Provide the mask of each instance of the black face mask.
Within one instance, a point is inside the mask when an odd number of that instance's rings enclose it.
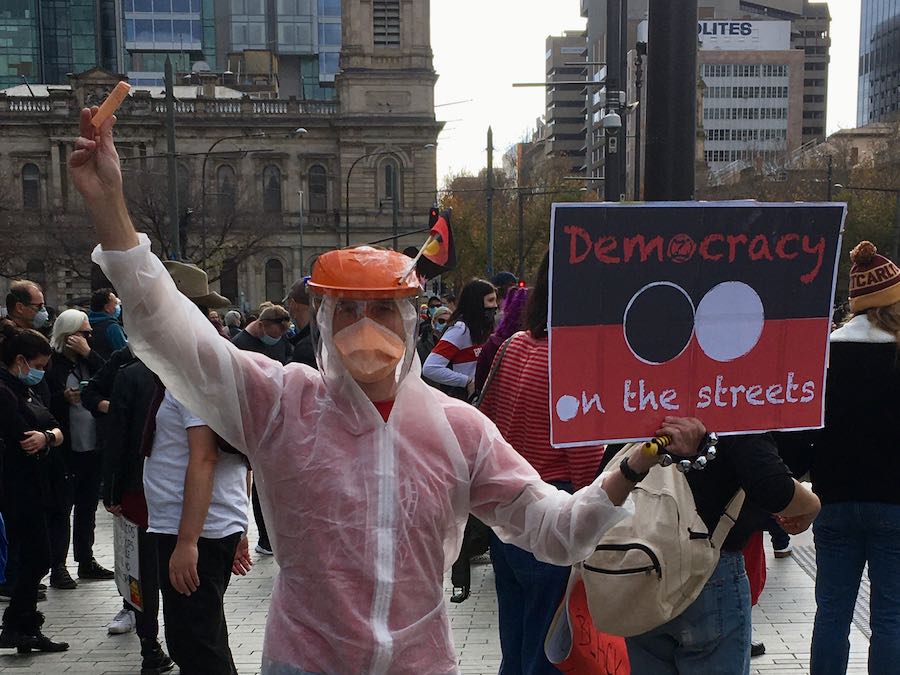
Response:
[[[485,308],[483,313],[485,320],[493,326],[496,320],[496,316],[498,312],[498,308],[494,307],[495,308]]]

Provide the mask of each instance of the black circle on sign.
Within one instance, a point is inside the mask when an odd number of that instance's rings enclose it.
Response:
[[[625,339],[635,356],[645,362],[652,364],[661,364],[672,360],[684,351],[692,336],[694,328],[694,307],[689,297],[681,288],[673,284],[662,282],[648,285],[640,290],[631,300],[623,318]]]

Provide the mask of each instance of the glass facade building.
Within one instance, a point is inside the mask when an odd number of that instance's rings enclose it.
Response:
[[[8,0],[0,4],[0,88],[22,83],[22,75],[32,83],[65,84],[69,73],[80,72],[98,66],[114,71],[118,70],[120,51],[116,0]]]
[[[129,78],[137,85],[163,86],[164,82],[164,66],[167,56],[171,59],[176,72],[190,72],[193,65],[201,60],[211,64],[215,58],[214,46],[215,42],[213,0],[122,0],[124,21],[124,39],[127,58],[126,68]]]
[[[861,126],[874,122],[897,119],[900,102],[900,0],[863,0],[860,33],[859,78],[857,116],[857,125]]]

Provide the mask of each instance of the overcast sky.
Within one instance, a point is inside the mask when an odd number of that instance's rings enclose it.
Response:
[[[522,138],[544,112],[544,90],[537,88],[512,88],[512,82],[538,82],[544,79],[545,37],[584,28],[584,19],[579,16],[579,0],[431,0],[432,40],[435,68],[439,75],[435,93],[437,119],[447,120],[445,130],[438,140],[438,179],[442,186],[446,176],[464,171],[475,172],[485,165],[486,132],[489,125],[493,127],[495,154],[498,158],[507,147]],[[860,0],[829,0],[832,17],[832,43],[828,104],[828,132],[855,126],[860,8]],[[468,99],[472,101],[453,105],[442,105]]]

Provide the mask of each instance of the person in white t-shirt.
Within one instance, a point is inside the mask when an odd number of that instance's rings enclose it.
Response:
[[[144,464],[143,481],[148,513],[148,531],[156,539],[166,640],[171,658],[177,663],[183,675],[220,674],[236,673],[230,649],[223,600],[232,573],[245,575],[251,565],[246,534],[248,525],[248,473],[246,459],[222,441],[210,428],[166,391],[156,412],[152,449]],[[217,295],[209,292],[205,272],[191,265],[167,261],[166,265],[184,294],[200,306]]]

